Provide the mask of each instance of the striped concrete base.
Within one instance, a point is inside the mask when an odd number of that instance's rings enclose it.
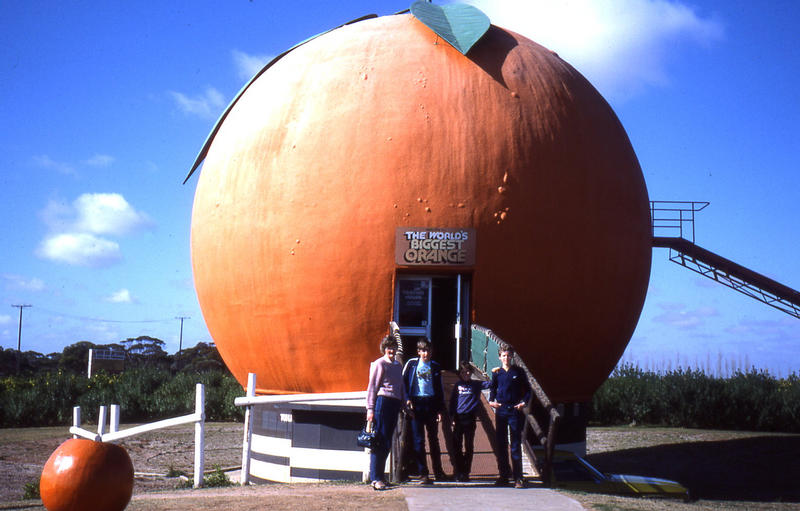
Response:
[[[276,403],[254,405],[252,411],[252,431],[250,477],[252,482],[316,482],[336,480],[365,481],[369,467],[369,452],[356,444],[356,438],[364,424],[365,408],[364,399],[342,399],[338,400]]]

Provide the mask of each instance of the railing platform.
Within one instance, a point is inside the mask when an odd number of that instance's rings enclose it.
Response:
[[[651,223],[653,231],[653,248],[670,248],[669,260],[673,262],[796,318],[800,319],[800,292],[710,251],[695,244],[695,213],[708,207],[709,202],[687,201],[651,201]],[[663,233],[667,236],[656,236]]]

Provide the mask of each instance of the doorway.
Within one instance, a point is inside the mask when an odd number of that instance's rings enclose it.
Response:
[[[433,358],[445,369],[456,370],[460,361],[468,358],[467,338],[465,332],[469,331],[468,321],[470,280],[467,274],[442,275],[398,274],[395,285],[394,320],[399,326],[404,345],[403,349],[406,360],[416,356],[416,342],[421,338],[428,338],[433,346]]]

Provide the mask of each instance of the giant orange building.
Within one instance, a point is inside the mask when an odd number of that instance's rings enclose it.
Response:
[[[618,361],[637,323],[650,277],[651,239],[646,184],[629,139],[610,106],[582,75],[551,51],[515,33],[493,26],[464,54],[409,13],[365,20],[330,31],[297,47],[280,58],[246,88],[219,125],[209,145],[197,187],[192,220],[192,257],[196,289],[206,323],[226,364],[244,386],[248,372],[256,372],[261,393],[352,391],[365,389],[369,362],[379,356],[378,342],[393,319],[406,339],[421,335],[432,340],[437,358],[449,369],[468,356],[469,325],[480,323],[514,346],[553,400],[562,403],[587,402]]]

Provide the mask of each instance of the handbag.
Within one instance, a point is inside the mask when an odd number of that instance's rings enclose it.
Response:
[[[358,435],[357,440],[357,445],[364,448],[374,449],[378,448],[379,444],[379,440],[375,433],[372,421],[368,421],[364,427]]]

